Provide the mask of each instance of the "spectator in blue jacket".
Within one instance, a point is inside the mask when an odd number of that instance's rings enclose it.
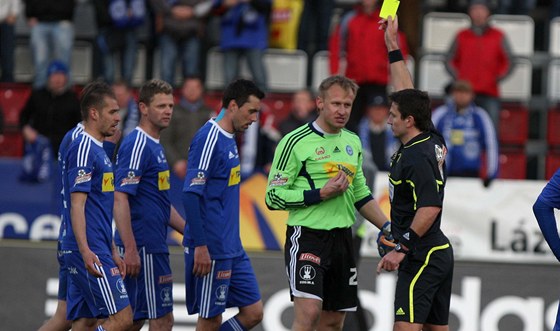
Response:
[[[441,132],[446,141],[448,152],[446,161],[448,176],[478,177],[482,178],[484,186],[488,187],[491,181],[498,176],[498,144],[495,127],[488,113],[473,102],[475,96],[471,85],[468,81],[458,80],[451,85],[450,96],[445,104],[434,110],[432,120],[437,130]]]
[[[214,5],[214,12],[221,16],[220,27],[221,34],[220,41],[220,47],[224,54],[224,83],[228,84],[239,76],[240,58],[245,57],[255,83],[262,91],[267,91],[267,74],[263,60],[265,51],[268,46],[268,39],[269,17],[271,6],[271,0],[217,0]]]

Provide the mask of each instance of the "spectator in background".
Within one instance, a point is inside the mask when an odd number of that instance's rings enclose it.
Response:
[[[174,1],[160,0],[150,0],[155,12],[155,29],[159,36],[160,61],[161,75],[162,79],[174,85],[175,81],[175,72],[177,57],[181,64],[183,77],[200,75],[200,47],[201,42],[200,38],[203,31],[203,24],[202,17],[206,15],[209,10],[210,6],[205,9],[204,4],[208,1],[200,0],[178,0]]]
[[[50,142],[55,158],[58,152],[59,146],[65,134],[78,123],[81,121],[80,108],[78,97],[75,92],[68,87],[68,68],[62,61],[54,61],[47,67],[47,85],[41,89],[33,90],[20,115],[20,126],[22,130],[23,137],[26,143],[33,143],[39,135],[45,136]]]
[[[54,1],[36,0],[27,0],[25,8],[28,24],[31,28],[30,43],[35,71],[35,75],[32,88],[37,89],[43,88],[47,84],[47,80],[49,63],[53,60],[57,60],[64,64],[67,68],[70,68],[71,56],[74,40],[74,35],[73,16],[75,4],[75,0],[58,0]],[[64,133],[71,128],[69,127],[64,130]],[[67,77],[71,77],[69,73]]]
[[[501,104],[499,93],[499,81],[505,78],[511,71],[512,58],[509,44],[503,32],[489,25],[490,10],[485,0],[472,0],[468,10],[472,23],[470,28],[459,31],[447,54],[446,65],[447,69],[455,80],[465,80],[470,82],[476,95],[475,103],[489,113],[495,127],[498,127]]]
[[[131,131],[135,129],[139,122],[139,116],[140,118],[137,102],[135,98],[129,85],[124,81],[117,81],[112,85],[112,89],[118,104],[121,121],[119,123],[119,127],[122,133],[122,137],[128,135]]]
[[[500,0],[497,8],[497,14],[516,15],[529,15],[534,8],[536,4],[536,0]]]
[[[115,79],[115,57],[120,55],[120,78],[125,81],[128,85],[132,85],[132,77],[135,68],[139,29],[146,19],[146,6],[144,0],[94,0],[98,30],[98,35],[96,39],[97,46],[102,56],[102,75],[105,81],[112,85]]]
[[[14,61],[15,39],[15,24],[21,9],[21,0],[5,0],[0,2],[0,70],[1,74],[0,78],[0,82],[14,82]]]
[[[181,96],[179,102],[175,105],[172,119],[168,128],[161,133],[161,142],[166,153],[166,157],[172,171],[176,176],[183,180],[186,174],[188,155],[188,151],[195,133],[210,119],[213,110],[205,103],[203,98],[204,92],[202,81],[197,77],[187,77],[185,80],[181,89]]]
[[[333,37],[339,41],[331,43],[330,61],[335,63],[330,65],[338,73],[352,79],[358,84],[359,88],[347,126],[352,131],[357,132],[358,124],[363,117],[368,99],[370,95],[386,94],[389,81],[388,55],[384,43],[384,32],[378,29],[379,15],[381,7],[381,2],[376,0],[362,0],[360,4],[342,18],[339,28],[335,30]],[[399,33],[399,44],[404,56],[408,55],[408,48],[404,34]]]
[[[262,91],[267,91],[267,73],[264,64],[264,55],[265,51],[268,46],[268,32],[269,16],[271,8],[271,0],[217,0],[214,4],[214,12],[221,17],[220,26],[221,32],[220,43],[220,47],[224,54],[224,81],[227,85],[239,76],[240,58],[245,57],[255,83]]]
[[[432,116],[432,120],[437,130],[444,136],[448,151],[446,160],[448,176],[481,177],[485,188],[489,186],[490,182],[497,177],[499,164],[498,143],[495,129],[491,119],[485,110],[479,107],[473,102],[474,98],[473,90],[469,82],[460,80],[453,83],[451,90],[451,96],[445,104],[435,109]]]
[[[378,171],[389,171],[391,158],[400,145],[399,141],[394,137],[391,127],[387,122],[389,114],[389,106],[386,93],[375,95],[371,95],[367,104],[366,115],[360,122],[358,129],[358,134],[362,143],[362,147],[364,152],[364,162],[371,157],[371,159]]]
[[[302,0],[304,4],[297,36],[297,48],[306,52],[310,61],[317,52],[328,49],[328,45],[329,33],[335,5],[335,0]],[[308,66],[307,79],[309,85],[312,73],[312,66]]]
[[[295,129],[303,125],[312,121],[316,118],[316,110],[315,101],[312,92],[309,90],[305,89],[296,92],[293,94],[292,103],[292,110],[288,116],[279,124],[278,129],[281,135],[284,136]]]

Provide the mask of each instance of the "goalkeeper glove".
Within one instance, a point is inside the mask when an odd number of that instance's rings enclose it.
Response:
[[[386,222],[383,226],[378,234],[377,241],[378,250],[380,257],[384,256],[389,252],[393,250],[396,244],[395,245],[394,239],[391,232],[391,222]]]

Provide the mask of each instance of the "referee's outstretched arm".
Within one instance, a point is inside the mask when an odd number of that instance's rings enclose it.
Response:
[[[387,20],[384,19],[380,21],[380,29],[385,30],[385,41],[387,49],[389,53],[389,57],[391,77],[391,82],[395,91],[406,89],[413,89],[414,87],[412,79],[404,60],[398,44],[398,16],[393,19],[390,15]]]

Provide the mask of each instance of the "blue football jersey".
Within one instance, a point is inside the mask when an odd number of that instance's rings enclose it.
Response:
[[[65,164],[67,168],[63,184],[63,190],[70,193],[68,197],[68,210],[71,210],[71,192],[83,192],[88,194],[85,207],[86,233],[89,247],[95,254],[111,254],[112,236],[112,223],[114,196],[114,182],[112,164],[103,147],[103,143],[84,132],[71,143],[65,158]],[[73,232],[71,220],[66,223],[67,230],[63,242],[63,250],[78,250],[78,246]]]
[[[128,194],[131,214],[131,223],[137,247],[145,247],[146,253],[168,253],[168,247],[166,241],[171,207],[169,195],[170,183],[170,172],[163,148],[158,140],[151,137],[139,127],[124,138],[118,152],[115,168],[115,190]],[[120,246],[124,246],[118,231],[115,235],[115,243]]]
[[[554,174],[541,193],[539,197],[549,206],[560,210],[560,167]]]
[[[183,192],[192,192],[200,196],[201,202],[200,211],[202,219],[202,225],[207,237],[207,245],[212,258],[217,259],[237,257],[243,253],[239,232],[239,215],[240,163],[239,156],[234,135],[223,130],[214,120],[209,120],[196,134],[189,149],[187,172],[183,188]],[[183,243],[184,247],[194,247],[188,223],[190,211],[186,210],[187,220]]]

